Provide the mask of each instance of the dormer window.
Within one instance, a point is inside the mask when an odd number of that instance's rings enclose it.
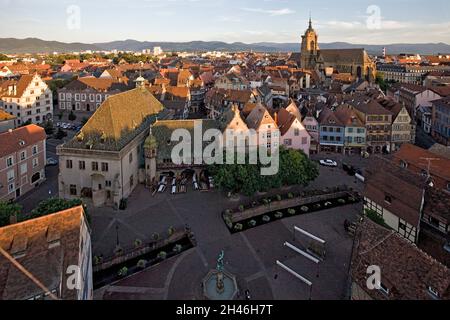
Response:
[[[389,204],[393,203],[392,202],[392,197],[391,196],[386,194],[385,197],[385,202]]]
[[[400,162],[400,166],[405,169],[408,167],[408,163],[402,160]]]

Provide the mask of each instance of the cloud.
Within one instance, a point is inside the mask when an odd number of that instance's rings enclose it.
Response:
[[[272,16],[281,16],[286,15],[293,14],[296,12],[295,11],[288,8],[277,9],[269,10],[271,9],[253,8],[242,8],[243,11],[258,13],[265,14]]]

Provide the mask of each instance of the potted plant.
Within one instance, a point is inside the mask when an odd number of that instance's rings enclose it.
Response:
[[[173,249],[174,252],[176,253],[180,253],[182,250],[182,246],[180,244],[176,244]]]
[[[237,231],[242,231],[243,229],[243,225],[241,223],[237,223],[236,225],[235,223],[234,229]]]
[[[345,204],[346,203],[345,199],[340,198],[340,199],[337,200],[339,204]]]
[[[226,224],[228,227],[229,228],[231,229],[233,226],[233,224],[231,218],[227,216],[227,217],[224,218],[224,220]]]
[[[240,212],[243,212],[244,210],[244,206],[242,205],[240,205],[239,208],[238,208]]]
[[[289,193],[288,196],[289,199],[293,199],[294,197],[293,193]]]
[[[262,201],[264,205],[268,205],[270,203],[269,199],[265,198],[262,200]]]
[[[138,261],[137,266],[139,269],[144,269],[146,267],[147,261],[143,259],[142,259]]]
[[[276,199],[277,201],[281,201],[282,199],[281,195],[276,195]]]
[[[175,234],[175,230],[176,231],[174,227],[172,225],[170,228],[169,226],[168,233],[169,237]]]
[[[310,209],[306,206],[303,206],[300,208],[302,212],[308,212],[309,210]]]
[[[138,239],[137,238],[134,242],[135,249],[136,248],[137,248],[141,247],[143,243],[142,240]]]
[[[164,251],[162,251],[158,253],[157,258],[161,260],[165,260],[167,257],[167,253]]]
[[[281,219],[283,217],[283,213],[279,211],[277,212],[276,212],[274,216],[276,217],[274,218]]]
[[[291,215],[295,215],[296,214],[296,210],[292,208],[290,208],[289,210],[288,208],[288,213]]]
[[[267,215],[264,215],[262,218],[263,221],[267,223],[270,222],[271,218]]]
[[[121,246],[116,246],[115,251],[114,249],[114,254],[117,256],[119,256],[123,254],[123,250]]]
[[[126,267],[124,267],[120,269],[118,273],[119,278],[120,277],[124,277],[126,276],[128,272],[128,268]]]
[[[159,233],[153,233],[152,236],[152,240],[157,241],[161,238],[160,237]]]
[[[103,259],[101,256],[94,256],[93,260],[94,264],[94,265],[98,265],[102,263]]]
[[[256,220],[250,220],[248,223],[249,227],[255,227],[257,223]]]

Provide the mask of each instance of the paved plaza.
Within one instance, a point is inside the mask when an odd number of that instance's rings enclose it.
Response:
[[[93,250],[94,254],[108,256],[113,252],[118,239],[121,246],[126,247],[132,245],[135,239],[148,240],[154,232],[162,234],[170,227],[184,227],[187,223],[191,228],[197,241],[197,247],[112,285],[99,290],[95,293],[96,299],[173,299],[194,300],[203,299],[201,286],[202,280],[208,272],[216,267],[216,259],[221,250],[225,250],[225,269],[236,276],[241,294],[246,290],[250,290],[252,299],[310,299],[310,288],[275,264],[277,259],[308,279],[313,283],[311,295],[311,299],[344,299],[348,294],[348,271],[353,239],[344,232],[344,219],[355,220],[362,211],[362,204],[351,205],[299,216],[288,218],[236,234],[230,234],[221,217],[223,209],[235,207],[241,202],[250,200],[243,197],[238,201],[228,199],[220,192],[200,192],[189,189],[187,194],[172,195],[167,192],[152,197],[148,190],[140,186],[129,199],[129,205],[126,211],[115,211],[109,208],[91,210]],[[298,226],[327,241],[327,258],[318,266],[283,245],[286,241],[299,246],[298,240],[293,239],[293,225]],[[339,168],[322,168],[320,176],[308,189],[322,188],[345,184],[358,190],[363,186]],[[298,187],[277,192],[299,191]]]

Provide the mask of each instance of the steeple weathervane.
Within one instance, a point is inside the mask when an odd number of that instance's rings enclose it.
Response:
[[[312,24],[311,11],[310,12],[309,25],[309,29],[312,29]]]

